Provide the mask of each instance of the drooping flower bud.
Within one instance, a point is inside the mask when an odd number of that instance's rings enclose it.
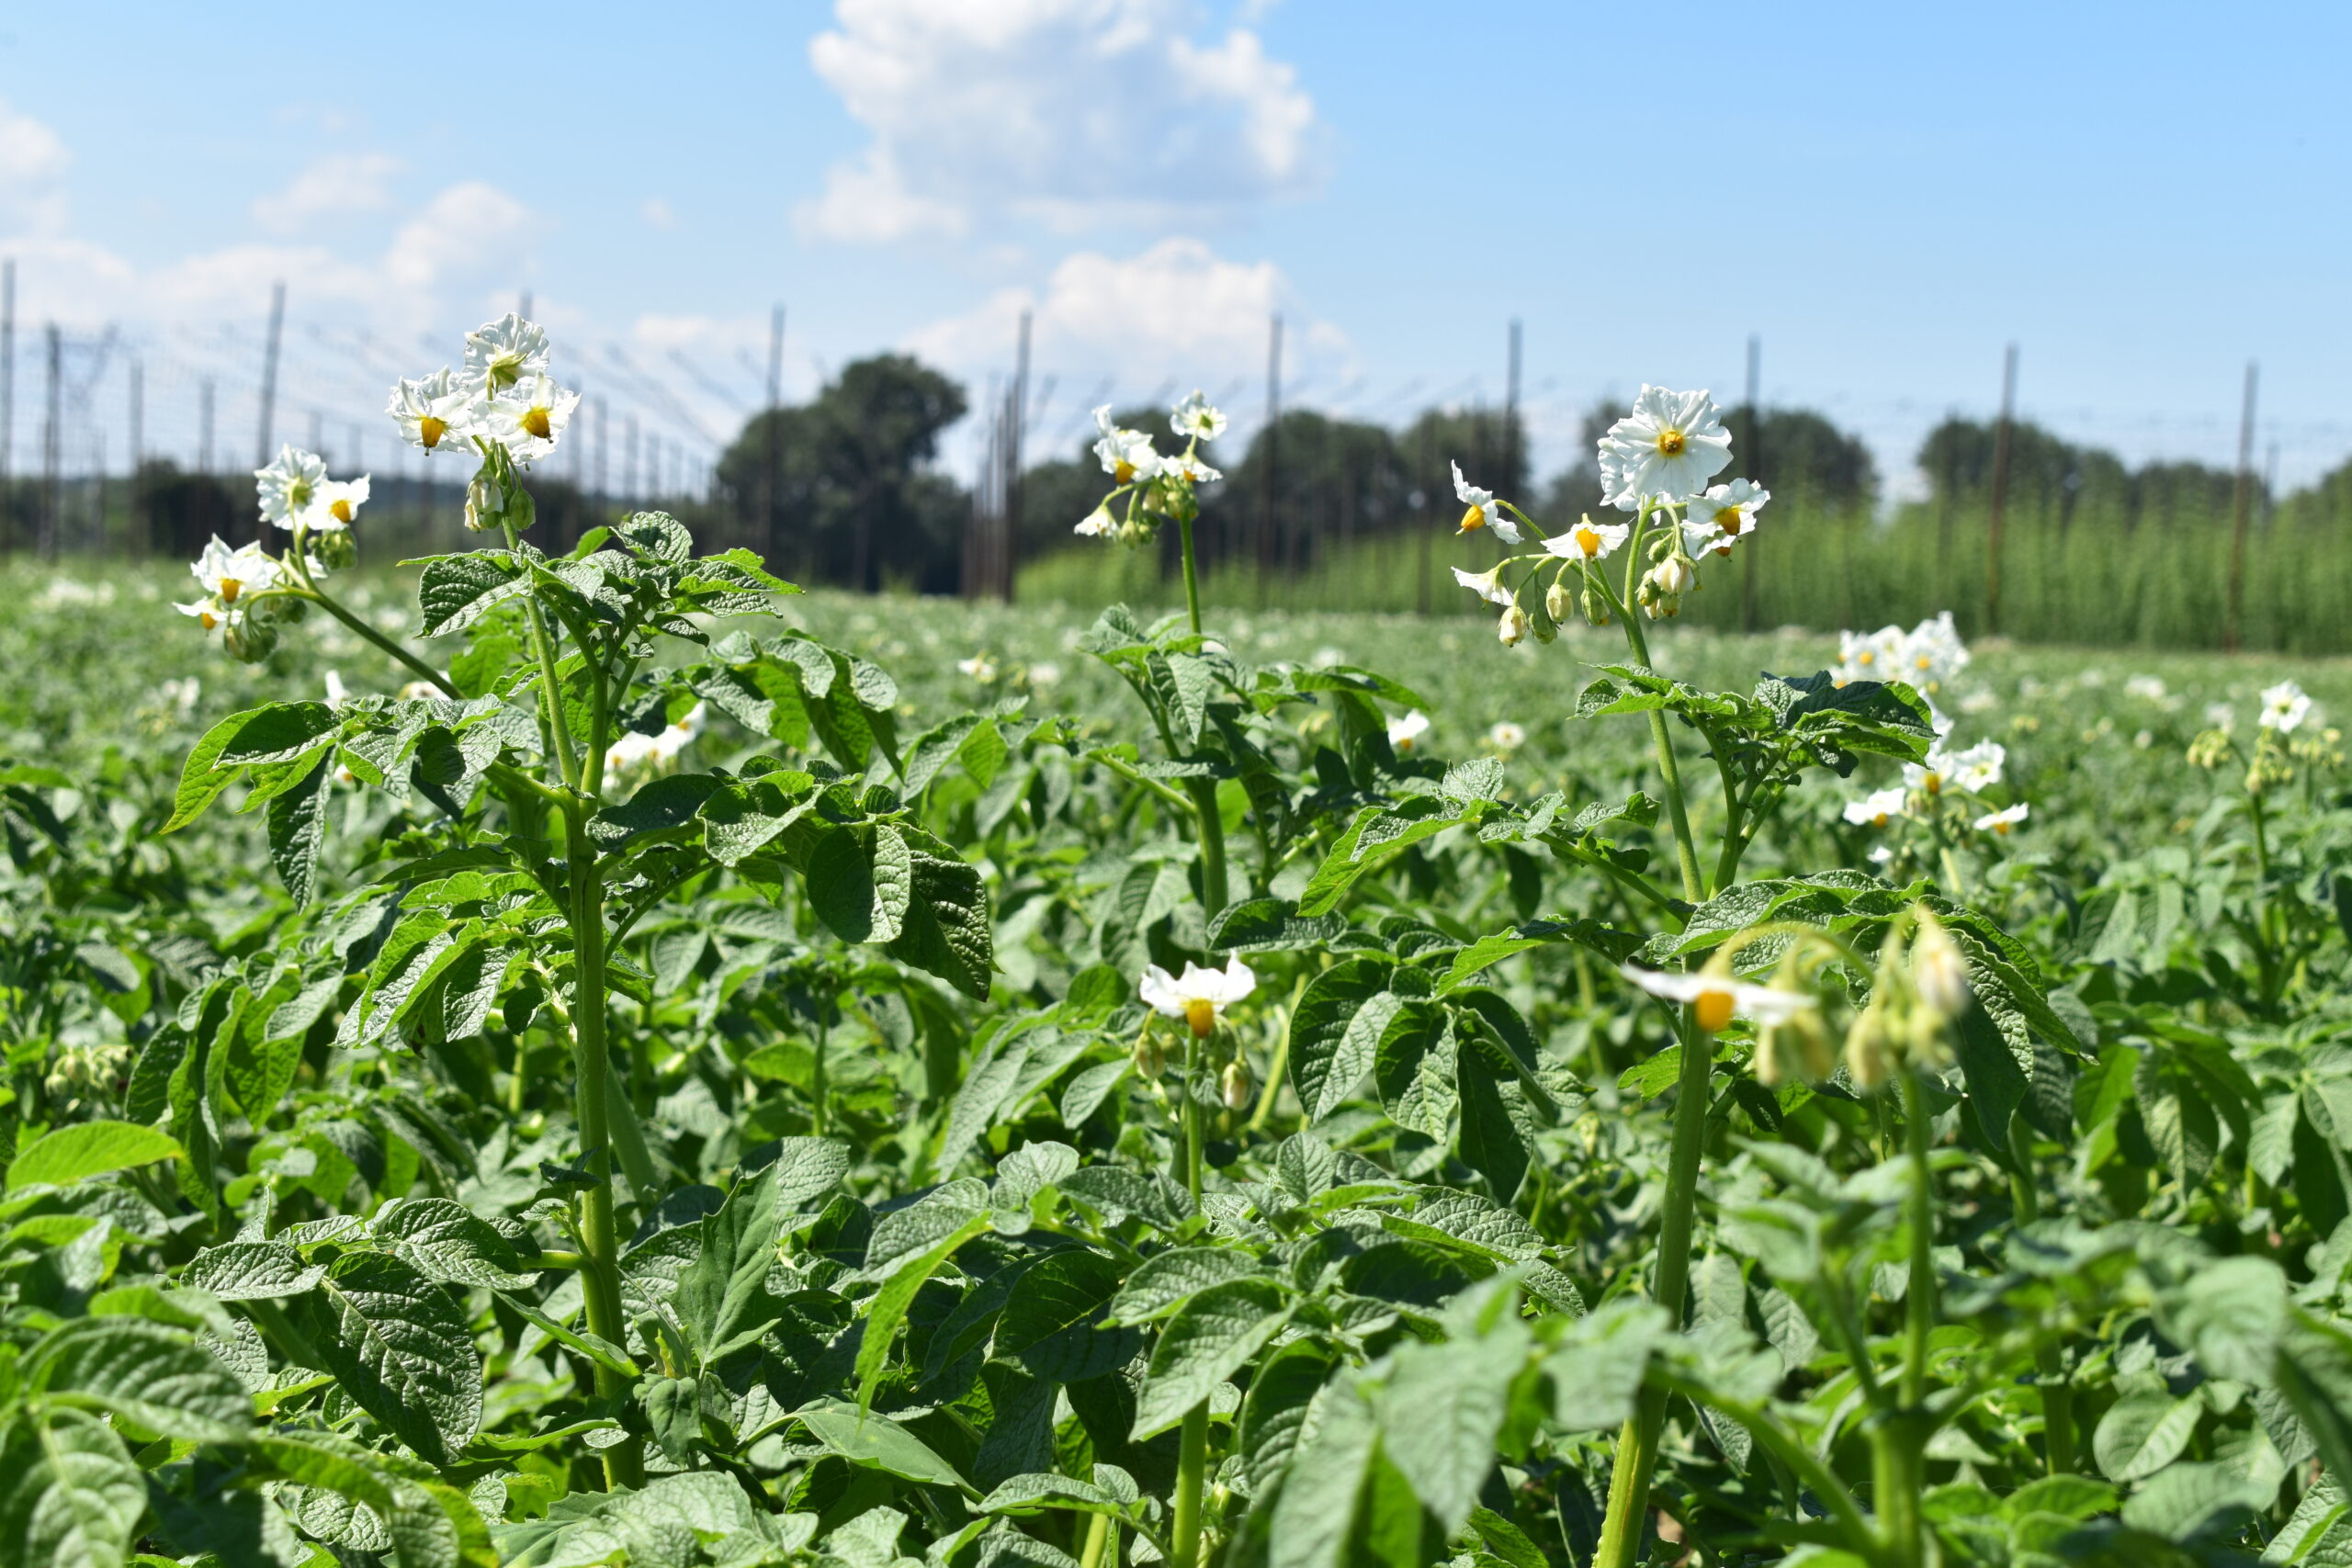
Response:
[[[1517,646],[1527,636],[1530,621],[1525,611],[1515,603],[1505,609],[1499,618],[1497,636],[1506,648]]]
[[[1856,1089],[1865,1092],[1874,1092],[1888,1083],[1895,1067],[1895,1059],[1886,1036],[1885,1017],[1880,1005],[1875,999],[1856,1017],[1847,1034],[1844,1055],[1849,1074]]]
[[[1147,1080],[1157,1080],[1164,1072],[1167,1065],[1165,1054],[1156,1039],[1148,1033],[1137,1041],[1133,1055],[1134,1064],[1138,1075]]]
[[[1910,947],[1910,973],[1913,986],[1922,1003],[1943,1021],[1958,1018],[1967,1004],[1969,982],[1964,955],[1947,930],[1932,912],[1923,908],[1918,910],[1917,930]]]
[[[356,542],[348,529],[337,529],[312,536],[311,544],[315,557],[321,566],[335,570],[346,570],[356,563],[357,556]]]
[[[1227,1111],[1237,1112],[1246,1110],[1250,1100],[1252,1087],[1251,1076],[1245,1063],[1238,1059],[1226,1066],[1220,1077],[1220,1093],[1223,1103]]]
[[[224,629],[224,647],[231,656],[241,662],[255,664],[266,660],[276,649],[279,635],[275,626],[250,615],[233,618]]]
[[[1546,613],[1554,622],[1564,624],[1574,608],[1574,598],[1564,581],[1555,580],[1546,591],[1544,604]]]

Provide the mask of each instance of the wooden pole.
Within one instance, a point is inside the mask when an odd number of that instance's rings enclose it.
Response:
[[[1264,603],[1274,561],[1278,476],[1278,428],[1280,414],[1280,394],[1282,318],[1278,313],[1271,316],[1267,367],[1266,419],[1262,441],[1261,499],[1257,544],[1259,570],[1258,595],[1261,604]]]
[[[285,303],[285,286],[282,281],[273,285],[271,308],[267,330],[260,395],[256,468],[267,467],[273,455],[270,449]]]
[[[2240,436],[2233,507],[2233,528],[2223,632],[2224,651],[2235,652],[2240,649],[2243,636],[2245,556],[2249,527],[2253,483],[2252,458],[2258,367],[2249,360],[2244,379]]]
[[[780,483],[781,440],[780,413],[786,308],[781,302],[773,308],[766,392],[763,470],[759,495],[759,527],[767,558],[772,566],[782,561],[782,542],[777,516]],[[803,560],[797,569],[806,573],[808,564]]]
[[[2013,343],[2007,346],[2004,366],[2002,401],[1996,436],[1989,518],[1985,630],[1988,635],[1997,634],[2000,626],[2003,529],[2010,459],[2018,347]]]
[[[59,327],[52,321],[46,326],[46,396],[42,442],[42,501],[38,540],[40,555],[45,559],[54,559],[58,544],[60,496],[62,387],[62,344]]]
[[[1756,483],[1763,483],[1759,444],[1758,435],[1760,391],[1760,334],[1751,333],[1747,344],[1744,427],[1740,436],[1745,449],[1744,460],[1734,471],[1745,471]],[[1741,592],[1741,623],[1743,630],[1751,634],[1758,630],[1758,616],[1755,551],[1753,547],[1742,551]]]
[[[1015,590],[1015,564],[1023,518],[1023,463],[1031,361],[1032,315],[1024,309],[1019,319],[1016,367],[1006,424],[1005,499],[998,532],[994,591],[1001,604],[1012,604]]]

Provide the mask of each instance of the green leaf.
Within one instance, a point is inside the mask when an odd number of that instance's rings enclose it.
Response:
[[[1377,1445],[1378,1430],[1371,1411],[1351,1379],[1333,1385],[1317,1403],[1317,1425],[1294,1455],[1275,1496],[1267,1560],[1270,1568],[1340,1568]]]
[[[1167,1314],[1198,1293],[1213,1286],[1258,1274],[1259,1267],[1249,1255],[1229,1247],[1193,1247],[1172,1248],[1148,1258],[1129,1275],[1113,1302],[1106,1321],[1122,1325],[1139,1325]]]
[[[848,943],[889,943],[899,937],[908,915],[912,891],[911,855],[905,840],[895,828],[886,823],[862,828],[834,827],[821,832],[804,873],[811,905],[833,933]]]
[[[1289,1311],[1281,1287],[1265,1279],[1239,1279],[1208,1288],[1190,1299],[1167,1324],[1154,1347],[1138,1400],[1132,1438],[1137,1442],[1174,1427],[1192,1408],[1206,1401],[1219,1384],[1228,1380],[1289,1321]]]
[[[532,581],[528,573],[503,555],[475,554],[443,557],[426,562],[420,580],[418,596],[422,617],[420,630],[424,637],[439,637],[465,629],[500,604],[526,592]]]
[[[450,1464],[479,1427],[482,1407],[482,1365],[465,1315],[443,1289],[401,1258],[376,1253],[345,1255],[330,1267],[322,1287],[335,1316],[335,1334],[321,1348],[344,1392],[418,1453],[435,1464]]]
[[[68,1186],[102,1174],[184,1156],[180,1143],[157,1129],[116,1120],[96,1120],[60,1127],[20,1148],[8,1168],[6,1185],[11,1192],[34,1185]]]
[[[145,1478],[132,1461],[120,1437],[94,1415],[75,1409],[28,1409],[20,1405],[0,1421],[0,1562],[43,1568],[117,1568],[123,1563],[148,1501]]]
[[[1074,1248],[1051,1254],[1020,1277],[1006,1303],[996,1326],[993,1356],[1018,1362],[1032,1375],[1057,1382],[1074,1382],[1116,1371],[1133,1360],[1142,1337],[1130,1331],[1103,1325],[1110,1305],[1119,1291],[1120,1267],[1102,1254]]]
[[[427,1277],[448,1283],[510,1291],[530,1287],[534,1278],[521,1272],[522,1263],[507,1237],[463,1205],[448,1199],[423,1198],[400,1200],[379,1211],[369,1230],[375,1242],[416,1266]]]
[[[1291,901],[1266,896],[1230,905],[1209,922],[1204,945],[1216,952],[1256,953],[1323,949],[1346,933],[1348,927],[1345,918],[1333,913],[1309,919],[1299,916]]]
[[[134,1316],[104,1316],[74,1320],[45,1337],[27,1358],[23,1376],[29,1390],[49,1399],[108,1412],[153,1433],[192,1441],[227,1443],[238,1441],[251,1429],[254,1406],[245,1386],[221,1362],[182,1332]]]
[[[1520,1087],[1514,1077],[1507,1080],[1489,1061],[1487,1052],[1474,1043],[1459,1051],[1456,1060],[1461,1114],[1458,1148],[1463,1160],[1487,1179],[1497,1199],[1507,1205],[1515,1196],[1529,1167],[1529,1149],[1515,1115]]]
[[[1374,998],[1385,995],[1392,967],[1385,960],[1367,956],[1345,960],[1317,976],[1303,994],[1291,1021],[1289,1069],[1293,1086],[1310,1122],[1330,1114],[1373,1066],[1374,1049],[1394,1001],[1373,1021],[1378,1027],[1356,1028],[1356,1019]]]
[[[251,713],[221,747],[212,765],[217,771],[290,761],[307,752],[342,726],[341,715],[323,702],[271,704]]]
[[[989,1229],[989,1215],[977,1211],[930,1249],[899,1262],[871,1300],[854,1368],[859,1409],[867,1409],[888,1366],[888,1353],[897,1330],[922,1285],[967,1241]]]
[[[914,848],[910,850],[910,890],[902,930],[886,949],[892,955],[945,981],[967,996],[985,1001],[995,968],[989,895],[978,869],[964,862]]]
[[[1498,1438],[1509,1408],[1513,1384],[1526,1365],[1532,1337],[1513,1319],[1506,1318],[1490,1332],[1442,1344],[1407,1343],[1396,1348],[1389,1379],[1375,1397],[1383,1450],[1450,1536],[1461,1530],[1496,1460]]]
[[[2185,1451],[2205,1408],[2201,1393],[2177,1399],[2162,1389],[2146,1389],[2127,1394],[2111,1405],[2095,1429],[2093,1450],[2101,1472],[2114,1481],[2128,1481],[2146,1478],[2167,1467]]]
[[[233,771],[214,768],[227,742],[260,710],[246,710],[223,719],[208,729],[186,759],[175,795],[174,811],[160,832],[175,832],[201,815],[235,777]]]
[[[270,852],[283,882],[297,906],[309,905],[317,895],[316,868],[325,834],[328,797],[325,787],[330,773],[329,759],[322,751],[300,782],[271,797],[267,808],[267,835]]]
[[[952,1487],[978,1495],[951,1464],[899,1423],[882,1415],[861,1412],[855,1404],[834,1399],[820,1399],[794,1413],[816,1440],[848,1461],[921,1483]]]
[[[775,1262],[779,1223],[776,1200],[777,1168],[774,1163],[749,1179],[740,1179],[720,1208],[702,1220],[700,1249],[693,1263],[680,1275],[674,1303],[680,1317],[707,1362],[762,1332],[768,1320],[760,1314],[770,1298],[764,1285],[769,1269]]]

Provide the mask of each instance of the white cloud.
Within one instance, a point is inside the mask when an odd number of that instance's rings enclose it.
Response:
[[[254,217],[266,229],[283,235],[300,232],[318,218],[385,209],[393,202],[388,181],[405,167],[399,158],[381,152],[328,154],[313,160],[281,190],[257,197],[251,206]]]
[[[658,229],[668,230],[675,226],[675,215],[665,199],[656,197],[644,201],[640,209],[641,215],[649,224]]]
[[[1354,359],[1348,339],[1329,324],[1300,319],[1282,272],[1272,262],[1228,262],[1198,239],[1171,237],[1125,260],[1093,252],[1076,253],[1058,263],[1041,295],[1023,289],[1003,289],[967,314],[935,322],[910,335],[904,345],[921,358],[970,377],[1009,366],[1022,310],[1032,310],[1033,359],[1063,376],[1105,377],[1139,390],[1173,378],[1215,388],[1237,378],[1262,375],[1271,314],[1285,313],[1286,377],[1334,375]]]
[[[515,197],[483,181],[466,181],[446,188],[398,231],[383,261],[383,272],[394,288],[416,293],[448,292],[477,282],[484,288],[513,288],[524,276],[519,251],[537,227],[529,209]]]
[[[1237,26],[1220,37],[1196,40],[1188,0],[1016,0],[979,6],[966,0],[837,0],[837,29],[820,34],[809,46],[813,66],[874,138],[861,154],[829,170],[823,194],[795,210],[800,230],[812,237],[866,243],[967,231],[978,215],[1003,211],[1069,231],[1123,220],[1161,225],[1211,218],[1250,204],[1300,196],[1316,187],[1323,170],[1324,130],[1293,66],[1268,58],[1256,33]]]
[[[62,177],[71,157],[63,142],[47,124],[17,112],[0,100],[0,214],[12,227],[44,234],[56,234],[65,227],[65,210]]]

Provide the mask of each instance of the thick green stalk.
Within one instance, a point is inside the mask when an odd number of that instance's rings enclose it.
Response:
[[[1102,1568],[1111,1525],[1109,1515],[1097,1513],[1091,1516],[1090,1521],[1080,1562],[1080,1568]]]
[[[830,1002],[820,1005],[817,1020],[811,1067],[812,1129],[816,1135],[824,1136],[829,1130],[829,1084],[827,1075],[827,1050],[829,1040],[828,1013]]]
[[[1713,1040],[1686,1012],[1667,1185],[1652,1294],[1677,1326],[1681,1323],[1688,1286],[1699,1174],[1711,1098]],[[1592,1568],[1630,1568],[1639,1550],[1667,1398],[1663,1386],[1645,1386],[1636,1414],[1622,1428],[1614,1459],[1608,1507]]]
[[[1678,862],[1686,898],[1695,904],[1704,897],[1694,839],[1690,829],[1677,758],[1664,712],[1653,708],[1648,715],[1656,757],[1676,840]],[[1629,557],[1628,578],[1621,618],[1629,647],[1638,665],[1653,669],[1635,595],[1639,556],[1646,524],[1645,511],[1626,547]]]
[[[1900,1074],[1910,1185],[1905,1200],[1911,1237],[1908,1281],[1905,1297],[1905,1352],[1901,1393],[1905,1404],[1917,1410],[1928,1396],[1929,1348],[1936,1314],[1937,1283],[1932,1251],[1935,1238],[1933,1182],[1928,1162],[1933,1128],[1924,1089],[1915,1070]]]
[[[1196,637],[1202,634],[1203,628],[1193,520],[1180,520],[1180,533],[1182,568],[1190,629]]]
[[[2072,1473],[2075,1466],[2072,1394],[2061,1350],[2056,1344],[2043,1343],[2036,1347],[2035,1359],[2043,1416],[2046,1467],[2050,1474]],[[2041,1215],[2034,1179],[2030,1132],[2021,1115],[2012,1111],[2007,1140],[2012,1168],[2010,1179],[2014,1211],[2018,1225],[2032,1224]]]
[[[1196,1568],[1202,1560],[1203,1497],[1207,1458],[1208,1412],[1205,1402],[1185,1416],[1181,1430],[1179,1472],[1171,1540],[1171,1568]]]
[[[541,708],[552,739],[560,777],[566,785],[579,790],[583,777],[575,757],[561,698],[561,688],[552,643],[535,593],[526,593],[522,599],[534,657],[540,667],[542,681]],[[592,737],[594,760],[600,773],[604,737],[600,734]],[[503,530],[510,551],[520,548],[514,529],[509,525]]]
[[[611,1109],[613,1077],[606,1041],[605,958],[601,874],[593,845],[576,811],[571,831],[571,926],[575,947],[573,1027],[580,1134],[583,1163],[596,1180],[582,1191],[581,1223],[585,1303],[590,1331],[615,1344],[626,1343],[627,1328],[619,1292],[618,1247],[612,1185]],[[643,1484],[641,1445],[634,1438],[604,1450],[607,1486]],[[620,1373],[599,1363],[594,1372],[599,1394],[608,1399],[626,1397],[628,1386]]]

